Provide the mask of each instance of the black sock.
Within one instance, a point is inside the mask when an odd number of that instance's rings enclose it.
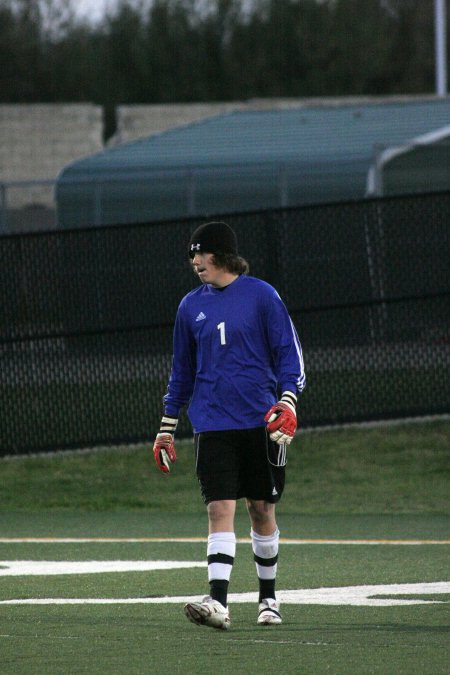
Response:
[[[264,599],[269,598],[276,599],[275,594],[275,579],[259,579],[259,603]]]
[[[212,579],[209,583],[210,587],[210,595],[212,599],[216,600],[221,603],[225,607],[227,607],[227,596],[229,581],[221,579],[217,580]]]

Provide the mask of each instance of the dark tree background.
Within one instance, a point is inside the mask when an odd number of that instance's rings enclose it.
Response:
[[[210,101],[282,96],[293,97],[432,93],[434,89],[434,25],[433,0],[220,0],[155,0],[151,2],[124,0],[98,25],[76,19],[73,0],[0,0],[0,102],[67,102],[88,101],[103,105],[110,114],[116,104]]]

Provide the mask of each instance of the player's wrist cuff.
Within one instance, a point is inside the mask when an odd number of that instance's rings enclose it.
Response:
[[[167,433],[174,434],[176,430],[178,422],[178,418],[171,416],[167,415],[163,415],[160,425],[160,433]]]
[[[289,391],[285,391],[284,393],[283,391],[280,401],[281,402],[285,403],[291,407],[294,412],[296,411],[297,397],[293,392]]]

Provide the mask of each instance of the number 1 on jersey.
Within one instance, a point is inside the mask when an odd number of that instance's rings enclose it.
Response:
[[[220,332],[220,341],[221,345],[225,345],[226,344],[225,327],[225,322],[222,322],[217,325],[217,328]]]

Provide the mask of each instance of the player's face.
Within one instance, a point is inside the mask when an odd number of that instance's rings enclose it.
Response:
[[[218,287],[225,285],[224,281],[227,274],[225,270],[214,265],[213,260],[214,256],[210,253],[196,253],[192,261],[192,265],[195,272],[203,283],[212,285]]]

